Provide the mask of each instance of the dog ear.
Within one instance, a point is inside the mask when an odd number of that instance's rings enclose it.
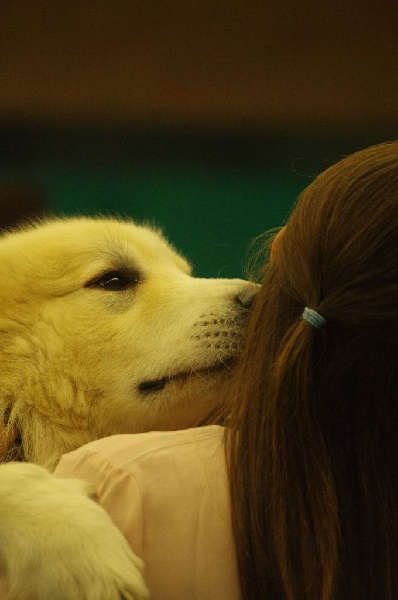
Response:
[[[0,423],[0,462],[17,461],[24,461],[22,439],[19,430],[17,421],[11,422],[11,406],[6,406],[3,415],[2,423]]]

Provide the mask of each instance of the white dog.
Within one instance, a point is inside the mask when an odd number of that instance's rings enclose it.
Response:
[[[146,597],[138,559],[134,557],[122,537],[101,508],[88,498],[85,483],[57,480],[37,464],[52,471],[61,455],[91,440],[116,433],[185,428],[201,422],[217,407],[242,343],[247,316],[258,286],[241,280],[197,279],[191,276],[189,264],[154,230],[125,221],[83,218],[51,221],[6,234],[0,241],[0,422],[3,430],[0,442],[6,460],[19,458],[36,464],[13,463],[0,466],[0,575],[4,597],[34,600],[52,598],[105,600]]]

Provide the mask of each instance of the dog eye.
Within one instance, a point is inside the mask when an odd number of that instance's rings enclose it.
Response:
[[[96,288],[102,289],[108,291],[122,291],[135,286],[140,279],[138,273],[118,271],[109,271],[94,279],[87,283],[85,287]]]

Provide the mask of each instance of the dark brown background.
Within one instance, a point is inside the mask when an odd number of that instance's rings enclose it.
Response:
[[[282,224],[298,194],[321,170],[344,155],[368,145],[398,137],[398,0],[123,0],[1,0],[0,5],[0,224],[29,208],[32,198],[58,214],[119,214],[157,222],[176,245],[194,262],[196,274],[240,276],[248,242],[265,229]]]
[[[79,118],[142,122],[150,121],[219,124],[253,124],[259,127],[302,124],[327,125],[374,122],[395,123],[398,117],[398,85],[397,2],[392,0],[316,0],[135,0],[89,1],[79,0],[3,0],[0,10],[1,28],[0,112],[4,116]]]

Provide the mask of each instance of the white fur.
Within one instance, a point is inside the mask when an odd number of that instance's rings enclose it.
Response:
[[[21,600],[119,600],[123,598],[143,599],[148,597],[141,572],[142,563],[132,552],[126,540],[101,507],[87,497],[88,485],[82,481],[58,479],[52,476],[42,467],[27,463],[8,463],[0,466],[0,597]]]
[[[116,433],[185,428],[206,417],[218,405],[230,374],[229,363],[240,351],[248,309],[243,298],[255,292],[254,286],[240,280],[196,279],[190,275],[190,265],[153,229],[117,220],[95,219],[54,220],[5,235],[0,241],[0,423],[6,423],[0,436],[0,456],[20,437],[25,458],[52,470],[62,454],[94,439]],[[4,597],[31,600],[64,599],[105,600],[146,597],[139,562],[102,509],[86,496],[85,483],[57,480],[39,466],[11,463],[0,466],[0,574]],[[107,291],[97,283],[101,274],[121,271],[135,275],[137,280],[122,290]],[[164,380],[164,386],[142,389],[143,383]]]

